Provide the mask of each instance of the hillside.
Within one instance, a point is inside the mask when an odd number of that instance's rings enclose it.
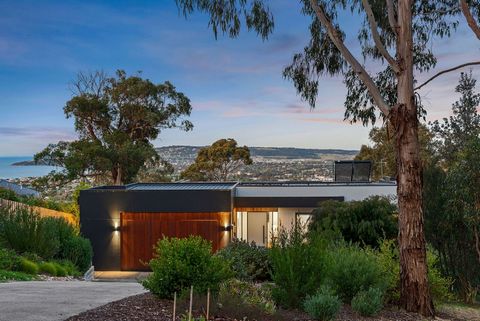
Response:
[[[348,160],[353,159],[358,152],[357,150],[327,149],[316,149],[273,147],[250,147],[251,154],[253,161],[253,165],[241,169],[237,174],[237,179],[248,180],[331,180],[333,173],[333,160]],[[199,150],[203,146],[168,146],[156,148],[159,155],[174,165],[176,172],[180,172],[193,162]]]

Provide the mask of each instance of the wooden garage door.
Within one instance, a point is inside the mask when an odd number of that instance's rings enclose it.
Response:
[[[159,238],[166,237],[187,237],[191,235],[198,235],[212,242],[212,248],[214,252],[226,245],[227,236],[222,227],[228,223],[230,213],[220,212],[222,213],[121,213],[121,266],[122,270],[148,270],[148,267],[143,263],[148,263],[153,256],[153,247]]]

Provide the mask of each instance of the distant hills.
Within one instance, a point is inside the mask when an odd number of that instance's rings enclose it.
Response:
[[[329,159],[352,159],[358,154],[359,150],[328,149],[310,149],[304,148],[282,147],[249,147],[252,157],[278,158],[289,159],[325,159],[325,157],[332,157]],[[194,158],[202,146],[167,146],[156,148],[157,152],[168,159],[167,155],[174,154],[178,156],[183,155],[184,158]]]

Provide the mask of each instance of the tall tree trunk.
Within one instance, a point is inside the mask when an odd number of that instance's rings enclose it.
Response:
[[[420,313],[425,316],[434,316],[434,309],[430,294],[427,276],[426,252],[422,203],[422,171],[419,153],[418,128],[418,119],[413,86],[413,47],[412,24],[412,0],[398,1],[398,17],[399,31],[397,47],[397,58],[402,68],[398,76],[398,85],[397,89],[398,103],[392,110],[390,119],[395,129],[397,168],[397,189],[399,212],[399,236],[401,287],[401,302],[406,310]]]
[[[123,180],[122,169],[118,164],[117,166],[113,168],[111,173],[112,175],[113,184],[116,185],[121,185],[123,184]]]

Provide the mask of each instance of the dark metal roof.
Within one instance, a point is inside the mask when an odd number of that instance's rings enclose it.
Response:
[[[374,182],[347,182],[325,181],[279,181],[275,182],[261,181],[253,181],[251,182],[241,182],[237,185],[240,187],[298,187],[321,186],[329,186],[331,185],[336,186],[340,185],[341,186],[345,185],[352,186],[375,186],[382,185],[380,186],[389,185],[396,185],[396,181]]]
[[[41,196],[39,192],[33,189],[16,184],[7,181],[2,179],[0,179],[0,188],[2,188],[10,190],[21,196],[32,196],[36,197]]]
[[[126,188],[128,190],[230,190],[234,188],[237,184],[236,182],[192,182],[184,183],[180,182],[178,183],[139,183],[127,185]]]

